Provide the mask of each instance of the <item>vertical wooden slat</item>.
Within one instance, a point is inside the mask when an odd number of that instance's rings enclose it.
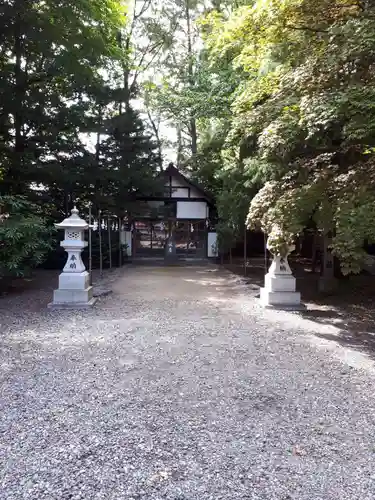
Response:
[[[112,251],[111,232],[111,221],[109,216],[108,215],[107,225],[108,239],[109,257],[109,266],[111,270],[112,268]]]
[[[90,285],[91,287],[93,283],[92,274],[92,226],[92,206],[90,202],[89,209],[89,257],[89,279]]]
[[[247,228],[245,224],[244,237],[244,276],[248,275],[247,274]]]
[[[99,241],[99,256],[100,264],[99,262],[100,272],[100,276],[102,279],[103,273],[103,262],[102,243],[102,225],[101,214],[101,210],[99,210],[98,215],[98,221]]]

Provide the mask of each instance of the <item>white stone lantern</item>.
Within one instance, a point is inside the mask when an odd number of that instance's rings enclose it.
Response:
[[[296,279],[292,274],[288,261],[288,255],[295,249],[295,245],[290,245],[287,249],[285,255],[273,255],[273,260],[268,272],[265,276],[265,286],[260,289],[260,301],[263,306],[279,309],[296,310],[304,309],[305,307],[301,302],[301,297],[300,293],[296,291]],[[267,241],[267,248],[272,252]]]
[[[84,233],[90,226],[86,221],[79,217],[79,211],[75,208],[71,212],[71,216],[65,219],[63,222],[55,224],[55,227],[65,230],[64,239],[60,244],[66,251],[68,255],[67,260],[62,272],[59,277],[59,284],[58,289],[54,291],[53,302],[48,306],[55,308],[81,308],[92,307],[96,301],[93,297],[93,288],[90,284],[90,278],[82,260],[81,255],[82,251],[88,244],[84,238]]]

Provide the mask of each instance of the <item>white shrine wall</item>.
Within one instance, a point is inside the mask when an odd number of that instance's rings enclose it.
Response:
[[[208,207],[207,202],[203,201],[177,201],[177,219],[206,219],[208,216]]]

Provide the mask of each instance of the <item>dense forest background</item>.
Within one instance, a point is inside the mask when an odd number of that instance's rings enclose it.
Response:
[[[19,273],[41,262],[53,236],[52,223],[66,215],[74,203],[122,218],[135,202],[136,194],[149,194],[158,189],[157,172],[170,160],[216,196],[219,219],[218,230],[222,251],[242,239],[245,225],[271,233],[277,225],[279,244],[291,241],[308,227],[332,235],[332,249],[344,273],[359,273],[365,260],[364,242],[375,242],[375,172],[374,168],[375,140],[375,5],[367,0],[255,0],[135,0],[129,3],[118,0],[44,0],[5,0],[0,6],[0,275]]]

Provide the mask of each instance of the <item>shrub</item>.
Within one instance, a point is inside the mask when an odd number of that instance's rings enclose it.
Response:
[[[31,270],[42,262],[45,255],[51,247],[53,238],[54,229],[46,224],[46,222],[42,217],[38,215],[39,208],[22,197],[6,196],[0,196],[0,286],[3,286],[6,280],[15,277],[22,277],[28,274]]]

